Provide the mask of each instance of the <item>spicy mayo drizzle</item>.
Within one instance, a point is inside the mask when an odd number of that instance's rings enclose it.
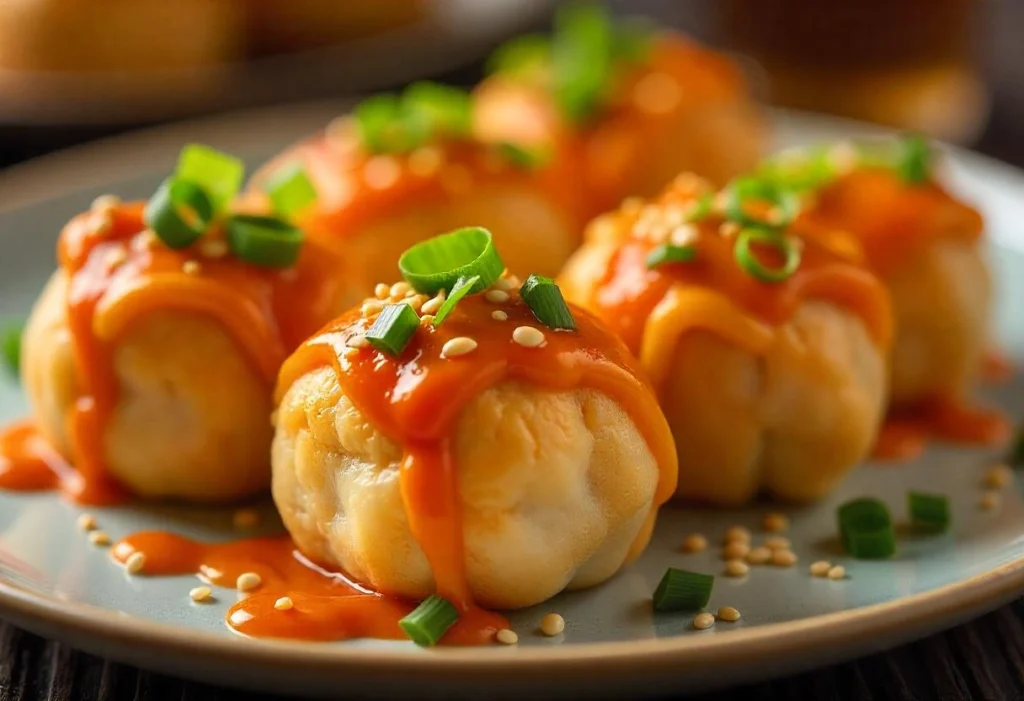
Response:
[[[85,503],[111,503],[124,497],[123,490],[105,469],[105,425],[118,399],[118,382],[112,356],[118,340],[137,318],[167,310],[185,311],[212,316],[232,335],[270,389],[286,354],[334,313],[335,292],[326,256],[307,242],[295,267],[283,270],[261,269],[228,256],[202,256],[196,247],[175,251],[162,244],[143,224],[143,203],[128,203],[100,207],[76,217],[63,229],[57,249],[62,274],[68,276],[67,321],[73,348],[78,396],[68,418],[73,470],[68,469],[33,430],[22,424],[9,430],[0,440],[2,458],[21,469],[0,473],[0,488],[21,489],[58,486],[46,476],[24,477],[25,471],[58,472],[60,486],[76,500]],[[198,263],[198,271],[186,272],[187,262]],[[220,234],[215,232],[203,238],[207,242]]]

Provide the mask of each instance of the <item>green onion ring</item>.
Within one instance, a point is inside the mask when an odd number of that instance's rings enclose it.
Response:
[[[781,283],[791,277],[799,267],[801,260],[801,252],[799,246],[789,237],[764,229],[748,228],[739,232],[735,245],[734,254],[739,265],[750,275],[761,282],[768,283]],[[772,246],[784,256],[784,262],[781,268],[770,268],[761,263],[751,249],[752,243],[762,243]]]
[[[473,288],[479,281],[479,276],[475,276],[468,278],[460,278],[456,283],[447,297],[436,313],[432,323],[434,327],[439,327],[456,307],[459,301],[465,296],[470,293]]]
[[[256,215],[236,214],[228,218],[226,224],[227,238],[231,251],[237,258],[252,264],[266,267],[283,268],[293,265],[298,258],[303,239],[302,230],[276,217]]]
[[[799,199],[795,193],[768,179],[746,177],[737,179],[729,186],[726,205],[726,214],[729,219],[745,226],[759,226],[771,228],[784,228],[796,218],[799,208]],[[771,203],[781,216],[772,221],[759,219],[746,211],[745,206],[748,199],[764,200]]]
[[[481,292],[499,278],[505,268],[504,264],[494,245],[491,233],[482,227],[467,227],[423,241],[406,250],[399,259],[399,269],[403,277],[418,293],[433,295],[442,289],[450,293],[460,278],[480,277],[469,293]]]
[[[186,249],[203,235],[211,222],[214,212],[211,202],[204,190],[192,182],[174,177],[166,178],[145,206],[144,221],[170,249]]]

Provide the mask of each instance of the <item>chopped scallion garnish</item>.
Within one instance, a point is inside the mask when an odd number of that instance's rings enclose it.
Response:
[[[786,235],[763,229],[749,228],[739,232],[735,245],[734,252],[738,264],[750,275],[761,282],[768,283],[780,283],[790,278],[799,267],[801,260],[801,250],[798,243]],[[765,244],[777,250],[783,257],[782,265],[774,269],[763,264],[752,249],[753,244]]]
[[[714,583],[714,576],[669,567],[657,587],[653,595],[653,607],[655,611],[665,612],[678,611],[694,611],[702,609],[708,604]]]
[[[400,153],[410,151],[425,142],[429,136],[429,124],[423,112],[408,112],[399,96],[391,94],[382,94],[369,97],[358,104],[354,110],[354,115],[362,144],[369,151],[375,153]]]
[[[520,290],[520,295],[536,319],[549,328],[554,329],[575,330],[576,326],[574,318],[559,289],[552,279],[532,273],[525,281]]]
[[[298,258],[304,236],[301,230],[278,217],[242,214],[235,214],[228,218],[226,224],[227,238],[231,252],[238,258],[252,264],[267,267],[283,268],[293,265]]]
[[[486,73],[491,74],[500,73],[516,77],[525,77],[545,70],[549,64],[551,56],[551,42],[547,37],[537,34],[527,34],[512,39],[498,47],[488,59],[486,66]]]
[[[665,264],[690,262],[697,256],[697,249],[695,245],[680,246],[669,244],[662,244],[651,250],[646,259],[646,264],[648,269],[652,269]]]
[[[910,491],[907,496],[908,511],[912,525],[931,531],[944,532],[949,528],[950,520],[949,499],[945,496]]]
[[[726,213],[729,219],[745,226],[755,226],[773,228],[783,228],[789,225],[797,216],[799,208],[799,199],[794,192],[767,178],[744,177],[731,182],[727,192]],[[757,203],[764,212],[750,212],[750,203]]]
[[[2,342],[2,349],[4,361],[8,368],[13,374],[17,374],[20,369],[21,342],[24,326],[24,322],[20,321],[15,323],[7,323],[0,334],[0,342]]]
[[[712,193],[705,193],[698,198],[687,212],[685,216],[685,221],[689,223],[694,223],[704,219],[710,214],[713,204],[714,197]]]
[[[555,36],[552,49],[552,62],[554,94],[562,110],[569,119],[578,123],[586,121],[596,110],[606,96],[612,74],[614,39],[613,25],[607,9],[596,3],[575,2],[562,7],[555,16]]]
[[[317,194],[301,163],[296,162],[285,166],[277,170],[265,183],[264,188],[272,204],[275,213],[284,218],[290,219],[317,200]]]
[[[897,550],[894,530],[888,509],[884,503],[877,499],[865,497],[847,502],[840,506],[837,513],[840,535],[844,546],[848,553],[857,559],[878,559],[890,557]]]
[[[931,152],[928,142],[923,136],[917,135],[905,137],[900,144],[897,168],[901,178],[907,184],[921,184],[927,182],[930,176],[931,166]]]
[[[238,158],[203,145],[192,144],[185,147],[181,152],[175,173],[178,179],[194,184],[204,191],[215,211],[221,211],[240,190],[244,178],[245,168],[243,162]]]
[[[404,92],[402,98],[403,112],[408,115],[417,115],[426,122],[428,129],[431,135],[441,134],[449,136],[464,136],[470,132],[472,113],[472,99],[467,91],[460,88],[429,81],[423,81],[412,84]]]
[[[379,314],[365,336],[368,342],[380,351],[396,357],[400,355],[414,334],[419,325],[419,317],[409,304],[403,303],[386,305]]]
[[[475,277],[479,280],[469,292],[478,292],[488,287],[498,279],[504,270],[505,266],[493,243],[493,237],[489,231],[480,227],[467,227],[423,241],[406,250],[399,259],[399,268],[404,278],[418,293],[432,295],[444,288],[450,295],[458,280]]]
[[[144,211],[144,221],[169,248],[180,249],[188,247],[204,234],[215,214],[211,201],[203,188],[192,182],[176,176],[165,179],[147,204]]]
[[[460,300],[465,296],[473,291],[479,284],[480,276],[476,275],[468,278],[460,278],[453,287],[445,300],[439,308],[433,320],[433,326],[440,326],[455,308]]]
[[[438,643],[443,636],[458,620],[460,616],[458,609],[446,599],[436,594],[426,599],[415,609],[399,621],[399,626],[413,642],[422,647],[430,647]]]

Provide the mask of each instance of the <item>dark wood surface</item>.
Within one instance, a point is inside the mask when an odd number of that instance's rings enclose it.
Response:
[[[702,701],[793,699],[812,701],[913,701],[930,699],[1012,701],[1024,698],[1024,598],[963,626],[899,648],[849,663],[788,678],[698,697]],[[0,701],[278,701],[282,698],[243,693],[179,680],[102,660],[0,623]],[[1024,167],[1024,48],[1020,33],[1024,26],[1024,3],[1019,0],[989,0],[994,9],[985,28],[985,59],[993,96],[993,112],[987,128],[973,148],[1008,162]],[[0,166],[107,133],[102,130],[54,131],[24,127],[0,127]],[[716,31],[708,2],[681,0],[643,0],[625,5],[635,11],[649,10],[706,38]],[[457,82],[470,81],[476,72],[473,68],[450,77]],[[339,680],[338,699],[352,699],[344,692],[344,680]]]

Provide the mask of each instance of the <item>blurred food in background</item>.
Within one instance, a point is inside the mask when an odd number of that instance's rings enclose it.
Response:
[[[275,53],[326,45],[409,24],[421,18],[426,9],[424,0],[374,0],[368,1],[344,0],[235,0],[244,5],[249,22],[248,26],[250,49],[258,53]]]
[[[754,59],[765,72],[767,98],[773,103],[801,109],[831,113],[921,131],[942,139],[968,141],[978,135],[988,116],[989,98],[976,59],[976,30],[987,3],[976,0],[762,0],[725,0],[720,9],[725,40],[732,48]]]

